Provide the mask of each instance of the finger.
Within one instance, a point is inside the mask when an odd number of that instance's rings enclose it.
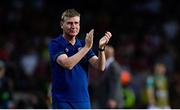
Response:
[[[106,42],[105,41],[106,45],[109,41],[109,38],[106,36],[104,36],[104,38]]]
[[[91,29],[89,33],[94,33],[94,29]]]
[[[89,35],[89,33],[86,33],[86,37],[90,36]]]
[[[105,32],[111,37],[112,35],[109,31]]]
[[[105,35],[109,40],[111,37],[109,34],[105,33]]]
[[[89,31],[89,37],[93,37],[94,31],[94,29],[91,29],[90,33]]]
[[[93,37],[94,37],[94,31],[93,29],[90,33],[90,36]]]
[[[113,35],[108,31],[109,32],[105,32],[111,36]]]
[[[107,36],[109,37],[107,38],[111,38],[111,34],[107,33],[104,34]]]

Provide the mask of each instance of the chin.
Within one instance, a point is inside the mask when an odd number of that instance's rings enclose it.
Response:
[[[75,37],[73,36],[77,36],[77,33],[72,33],[74,34],[70,34],[68,35]]]

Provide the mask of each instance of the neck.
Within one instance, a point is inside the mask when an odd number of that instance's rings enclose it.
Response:
[[[76,36],[73,36],[63,35],[66,40],[73,45],[75,44],[76,40]]]

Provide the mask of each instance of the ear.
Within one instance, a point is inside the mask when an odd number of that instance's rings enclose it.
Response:
[[[60,21],[60,27],[63,28],[63,21]]]

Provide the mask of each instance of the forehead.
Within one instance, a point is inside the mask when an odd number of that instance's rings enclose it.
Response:
[[[80,17],[78,16],[74,16],[76,17],[64,17],[64,21],[67,22],[79,22],[80,21]]]

